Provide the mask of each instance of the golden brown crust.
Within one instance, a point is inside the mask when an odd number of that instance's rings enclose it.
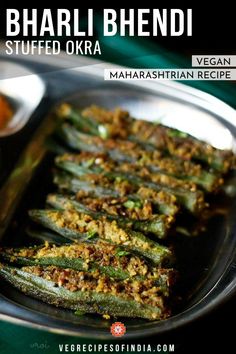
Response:
[[[73,292],[76,291],[94,291],[98,293],[105,293],[136,301],[143,304],[148,304],[154,306],[163,307],[163,298],[160,294],[160,287],[155,284],[155,280],[151,279],[147,279],[143,281],[133,280],[128,279],[123,281],[119,281],[111,280],[97,270],[90,272],[77,271],[70,269],[62,269],[55,266],[42,267],[40,266],[31,266],[29,267],[23,267],[22,270],[24,271],[54,282],[59,286],[63,286],[68,290]]]

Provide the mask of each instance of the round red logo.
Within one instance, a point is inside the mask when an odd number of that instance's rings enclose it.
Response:
[[[112,335],[116,337],[120,337],[124,335],[126,332],[126,328],[124,324],[120,322],[114,322],[111,326],[110,330]]]

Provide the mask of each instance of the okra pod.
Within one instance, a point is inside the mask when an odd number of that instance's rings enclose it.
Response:
[[[169,156],[169,157],[164,156],[162,152],[158,150],[154,150],[150,151],[145,149],[137,143],[123,140],[104,140],[95,136],[90,136],[77,131],[72,127],[68,125],[64,125],[62,128],[66,138],[67,143],[75,149],[95,153],[104,153],[109,155],[113,160],[121,162],[126,162],[131,164],[130,168],[135,169],[136,173],[144,168],[149,169],[149,177],[162,174],[175,178],[180,179],[179,185],[183,179],[182,185],[185,185],[184,181],[188,181],[194,183],[209,192],[216,190],[222,183],[222,179],[217,172],[209,172],[203,169],[202,165],[188,161],[184,161],[176,157]]]
[[[119,197],[120,193],[118,189],[113,188],[112,184],[111,187],[99,185],[95,185],[93,181],[90,181],[82,180],[78,178],[72,176],[67,173],[62,173],[56,172],[54,175],[54,180],[53,178],[54,183],[58,186],[60,190],[66,190],[75,193],[82,191],[87,194],[95,196],[106,196]]]
[[[173,269],[165,269],[153,267],[142,259],[128,252],[121,248],[105,242],[99,241],[93,243],[85,242],[78,242],[68,245],[58,246],[51,244],[45,243],[45,245],[40,247],[33,247],[18,249],[1,249],[0,257],[4,262],[11,263],[23,266],[54,266],[67,269],[68,268],[79,271],[93,271],[97,269],[102,274],[114,279],[123,280],[130,278],[134,278],[138,280],[155,279],[156,284],[160,285],[162,294],[167,294],[171,283],[175,273]]]
[[[133,138],[137,141],[151,144],[159,149],[166,150],[170,155],[178,157],[184,160],[194,160],[201,163],[222,173],[226,172],[231,168],[232,168],[235,162],[235,158],[231,150],[221,150],[215,148],[209,144],[199,140],[185,133],[175,129],[167,127],[161,124],[155,125],[149,122],[134,120],[130,132],[130,138]]]
[[[88,172],[92,170],[95,172],[112,171],[118,171],[132,173],[155,183],[163,184],[175,188],[183,188],[192,191],[196,190],[196,185],[198,185],[208,192],[215,191],[223,182],[222,178],[215,173],[213,174],[201,169],[201,170],[198,169],[199,165],[192,167],[192,175],[188,175],[182,176],[181,165],[177,167],[177,162],[173,160],[167,159],[165,161],[165,166],[169,166],[166,171],[160,170],[158,167],[149,165],[146,166],[139,162],[120,162],[112,160],[107,154],[97,154],[85,152],[78,154],[64,154],[57,157],[55,161],[56,165],[63,168],[63,167],[69,171],[78,175]]]
[[[53,266],[44,268],[40,267],[23,267],[22,269],[12,268],[8,266],[1,266],[0,271],[1,277],[26,294],[56,306],[79,311],[85,313],[94,313],[118,317],[136,317],[153,320],[157,320],[165,318],[169,316],[169,311],[165,304],[165,299],[159,293],[159,289],[150,281],[141,282],[133,281],[111,281],[97,272],[92,273],[80,272],[68,269],[64,270]],[[145,290],[141,293],[138,289]]]
[[[184,160],[195,160],[207,165],[212,168],[221,172],[227,172],[235,163],[235,158],[232,152],[228,150],[219,150],[206,143],[178,130],[148,121],[134,119],[126,112],[117,109],[113,112],[94,106],[89,107],[81,111],[76,110],[70,105],[66,105],[57,115],[65,117],[70,121],[76,125],[80,130],[99,136],[104,139],[111,138],[123,138],[135,141],[139,143],[152,145],[156,148],[166,152],[167,154],[178,157]],[[91,130],[94,126],[99,127],[101,132],[105,131],[107,134],[100,134],[98,128]]]
[[[109,133],[104,124],[100,124],[96,122],[92,119],[88,117],[86,119],[81,115],[81,111],[77,109],[75,109],[70,105],[66,103],[64,103],[58,107],[57,112],[57,116],[61,118],[69,120],[72,123],[80,130],[86,132],[90,134],[97,135],[105,139],[109,136]]]
[[[64,138],[64,139],[68,146],[75,150],[79,150],[91,152],[100,153],[104,152],[104,148],[101,143],[103,140],[100,138],[96,136],[86,134],[76,130],[74,127],[68,124],[64,124],[61,126],[60,133],[61,137]]]
[[[174,188],[180,188],[192,190],[196,190],[196,185],[193,183],[187,182],[164,173],[159,171],[152,171],[147,168],[135,163],[118,162],[113,160],[106,154],[98,154],[83,152],[79,154],[65,154],[58,156],[55,160],[55,164],[59,167],[72,173],[78,176],[82,176],[86,173],[93,172],[98,173],[106,171],[126,172],[131,173],[154,182],[162,184],[167,185]]]
[[[108,172],[100,173],[96,171],[90,170],[90,173],[87,173],[87,168],[84,173],[81,167],[77,173],[77,166],[71,162],[66,163],[61,163],[59,166],[67,171],[72,173],[86,185],[85,190],[92,189],[95,195],[96,191],[96,187],[98,186],[103,189],[106,195],[118,196],[123,195],[124,191],[129,190],[131,194],[135,194],[141,186],[146,187],[158,192],[163,191],[175,196],[179,204],[192,213],[197,214],[205,207],[204,196],[203,192],[198,190],[194,191],[190,191],[182,188],[174,188],[167,185],[147,181],[137,175],[121,172]],[[74,190],[81,184],[74,179],[68,184],[73,184]],[[106,188],[108,188],[110,192],[105,192]],[[56,178],[55,180],[56,184],[58,181]],[[113,188],[114,192],[110,193]],[[75,187],[76,183],[77,187]]]
[[[69,192],[74,194],[81,195],[85,195],[89,197],[108,198],[118,198],[121,196],[127,198],[127,200],[133,200],[137,202],[143,203],[147,201],[152,203],[154,210],[157,210],[160,214],[170,215],[174,216],[177,213],[178,209],[175,196],[162,190],[158,191],[142,186],[143,187],[135,188],[130,184],[126,187],[130,187],[130,190],[124,188],[119,190],[119,188],[115,189],[117,186],[106,187],[102,187],[89,181],[84,181],[74,177],[66,173],[61,173],[57,172],[54,176],[54,183],[58,186],[60,190]]]
[[[75,240],[88,240],[92,237],[102,239],[117,245],[127,247],[127,249],[135,252],[151,260],[155,264],[160,265],[170,263],[173,257],[173,255],[170,249],[155,242],[145,237],[142,233],[130,230],[127,230],[120,228],[115,220],[111,222],[104,218],[97,220],[86,214],[78,212],[74,210],[59,211],[53,210],[31,210],[29,213],[30,217],[35,221],[67,238]]]
[[[174,219],[172,216],[152,214],[147,220],[147,216],[144,220],[138,220],[136,215],[141,215],[142,211],[141,212],[137,211],[142,207],[136,203],[139,207],[135,209],[137,213],[133,212],[133,218],[131,212],[130,214],[131,202],[134,207],[135,202],[130,201],[125,203],[126,206],[123,205],[122,213],[120,215],[116,215],[107,212],[107,210],[96,211],[89,207],[89,202],[87,206],[71,198],[66,197],[62,195],[49,195],[47,198],[47,203],[54,208],[63,210],[72,209],[76,210],[79,212],[85,213],[96,219],[104,217],[111,221],[116,219],[118,226],[128,228],[145,233],[151,233],[161,239],[167,237],[167,232],[173,223]],[[115,208],[114,202],[114,198],[110,210]],[[146,206],[147,211],[149,207],[151,206]],[[118,212],[119,207],[116,208]],[[143,212],[145,212],[145,208]]]
[[[47,242],[52,244],[59,245],[71,243],[73,241],[66,239],[57,233],[39,228],[29,226],[27,227],[26,227],[25,231],[27,235],[28,236],[36,242],[40,244]]]

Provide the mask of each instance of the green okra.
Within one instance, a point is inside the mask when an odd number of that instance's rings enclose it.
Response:
[[[52,244],[58,245],[67,244],[73,242],[70,240],[66,239],[57,233],[47,230],[30,226],[25,229],[25,231],[28,237],[29,237],[38,243],[42,244],[43,243],[48,242]]]
[[[1,249],[0,259],[5,263],[13,264],[19,266],[39,266],[43,267],[52,266],[58,267],[64,269],[72,269],[78,271],[92,272],[96,270],[110,278],[118,280],[133,279],[140,281],[147,279],[154,279],[156,286],[160,287],[160,292],[166,296],[168,296],[171,286],[174,282],[177,273],[171,268],[165,269],[153,267],[143,259],[136,256],[115,246],[103,242],[89,243],[77,243],[68,245],[58,246],[45,244],[45,246],[16,249]],[[100,252],[102,248],[103,253]]]
[[[119,182],[125,181],[131,186],[132,190],[131,194],[135,194],[138,189],[142,186],[153,190],[158,192],[161,191],[171,194],[175,196],[179,204],[192,213],[197,213],[205,207],[204,196],[203,192],[198,190],[194,191],[187,190],[182,188],[178,188],[170,187],[166,185],[160,183],[156,183],[148,181],[136,175],[122,172],[104,172],[102,173],[91,169],[90,173],[88,168],[83,169],[82,167],[77,168],[76,164],[72,162],[61,162],[60,167],[73,174],[77,177],[77,182],[75,178],[64,184],[70,185],[74,190],[78,191],[81,182],[78,182],[79,179],[82,179],[85,190],[91,191],[94,187],[94,194],[96,194],[96,187],[101,188],[100,193],[101,195],[103,192],[107,195],[116,196],[120,196],[120,191],[116,192],[115,188],[118,186]],[[92,180],[96,175],[100,177],[96,180],[96,184],[92,184]],[[107,180],[111,182],[108,186]],[[55,179],[56,184],[59,180]],[[112,188],[114,190],[111,192]],[[116,182],[116,185],[113,184]]]
[[[104,170],[125,171],[129,170],[129,173],[142,177],[144,177],[148,180],[157,183],[158,182],[176,189],[181,188],[191,190],[196,189],[194,185],[195,184],[208,192],[216,191],[223,181],[221,177],[216,173],[210,173],[202,169],[198,171],[198,165],[195,169],[195,174],[193,171],[195,166],[189,166],[192,170],[192,174],[182,174],[182,165],[178,166],[178,161],[166,159],[167,170],[154,165],[145,165],[141,160],[138,162],[121,162],[112,160],[107,154],[97,154],[91,153],[71,154],[67,153],[57,157],[55,161],[56,165],[61,168],[80,176],[87,172],[92,171],[98,173]]]
[[[202,163],[215,170],[224,173],[233,167],[235,159],[231,150],[222,150],[215,148],[208,144],[195,138],[192,136],[175,129],[159,124],[160,125],[155,125],[150,122],[140,122],[134,121],[131,134],[130,134],[129,138],[136,141],[150,144],[159,149],[164,150],[170,155],[175,156],[184,160],[190,160]],[[142,133],[148,129],[149,137]]]
[[[79,109],[75,109],[70,105],[66,103],[64,103],[58,107],[57,111],[57,115],[61,118],[69,120],[70,122],[76,126],[76,128],[87,133],[100,136],[102,138],[106,139],[109,135],[109,133],[105,125],[97,123],[91,118],[87,117],[87,119],[84,119]]]
[[[142,233],[130,230],[126,230],[119,227],[118,226],[116,221],[109,221],[104,218],[97,220],[86,214],[71,210],[62,211],[52,210],[31,210],[29,213],[30,217],[36,222],[52,230],[69,239],[76,240],[86,240],[90,237],[91,233],[95,234],[99,238],[117,245],[127,247],[127,249],[135,252],[151,260],[153,263],[158,265],[170,263],[173,259],[173,255],[170,249],[155,242],[145,237]]]
[[[86,193],[97,196],[110,196],[119,197],[120,193],[116,190],[113,188],[101,187],[103,186],[95,185],[89,181],[81,180],[68,174],[69,173],[62,173],[56,172],[54,175],[54,180],[53,178],[54,183],[58,186],[60,190],[66,190],[73,193],[77,193],[78,191],[82,190]]]
[[[85,151],[98,153],[100,152],[104,152],[104,148],[103,147],[100,143],[100,138],[91,135],[85,134],[79,131],[78,131],[70,125],[68,124],[63,124],[60,129],[60,133],[62,137],[68,145],[68,146],[72,148],[72,149]]]
[[[114,160],[120,163],[127,162],[131,164],[131,170],[137,167],[141,169],[145,167],[150,170],[149,178],[153,178],[153,174],[163,174],[180,180],[179,183],[183,180],[183,186],[185,180],[196,184],[205,190],[211,192],[217,189],[222,184],[222,180],[218,173],[204,170],[201,166],[189,161],[183,161],[182,159],[175,157],[167,157],[163,156],[162,152],[157,151],[149,151],[138,144],[126,141],[104,140],[95,136],[89,136],[83,133],[77,131],[72,126],[66,125],[62,127],[68,144],[72,146],[73,148],[92,153],[106,153]],[[60,161],[61,165],[66,161]]]
[[[18,289],[26,294],[50,304],[60,307],[81,311],[85,313],[94,313],[108,315],[116,317],[138,317],[153,320],[157,320],[165,318],[169,316],[169,312],[162,297],[157,295],[155,306],[148,304],[135,301],[132,296],[122,293],[115,295],[103,292],[96,292],[96,290],[82,290],[72,291],[63,286],[58,282],[46,279],[33,273],[34,268],[24,268],[22,269],[12,268],[8,266],[1,266],[0,271],[0,276]],[[121,281],[118,285],[123,284]]]
[[[89,181],[81,180],[66,173],[62,173],[56,172],[54,175],[54,183],[58,186],[60,190],[66,191],[74,194],[82,190],[90,197],[96,197],[101,198],[108,197],[119,198],[121,194],[129,200],[133,200],[139,202],[150,201],[153,205],[155,210],[162,214],[169,215],[175,215],[178,210],[176,203],[176,198],[171,194],[163,191],[159,192],[155,191],[150,188],[146,188],[142,187],[131,191],[132,193],[125,192],[120,193],[120,191],[114,189],[114,185],[109,188],[96,185]]]
[[[174,220],[172,216],[154,214],[151,219],[147,220],[138,220],[130,218],[122,211],[123,215],[118,215],[110,214],[105,211],[95,211],[83,204],[71,198],[61,195],[57,194],[47,196],[47,203],[51,205],[54,208],[63,210],[70,209],[74,209],[81,213],[85,213],[89,215],[95,219],[100,219],[101,217],[105,217],[109,220],[116,220],[118,225],[121,227],[130,228],[134,230],[140,231],[144,233],[151,233],[160,238],[165,238],[170,227]],[[127,207],[128,205],[126,201]],[[122,209],[125,210],[125,208]]]
[[[80,258],[74,259],[62,257],[47,257],[35,258],[19,256],[10,256],[12,255],[2,253],[0,257],[4,262],[18,264],[16,265],[29,266],[57,266],[63,268],[70,268],[76,270],[87,270],[86,263],[81,259]],[[121,279],[123,279],[122,275],[121,274]],[[125,276],[124,279],[126,278]]]
[[[125,120],[126,131],[119,129],[119,127],[110,113],[110,120],[108,120],[106,113],[109,112],[101,108],[99,112],[99,107],[90,107],[90,113],[84,115],[84,111],[75,110],[71,105],[66,105],[66,109],[62,109],[57,115],[65,117],[70,121],[75,124],[75,127],[80,129],[81,131],[99,136],[104,139],[115,137],[119,137],[119,130],[122,134],[121,138],[124,138],[124,133],[126,139],[138,142],[139,143],[152,145],[156,148],[161,150],[170,155],[175,156],[184,160],[196,160],[220,172],[226,173],[235,163],[235,158],[231,150],[219,150],[202,141],[201,141],[186,133],[154,122],[139,120],[134,119],[127,114],[122,116],[121,125],[122,128]],[[98,131],[105,131],[106,135],[101,135]],[[106,117],[103,123],[102,119],[103,115]]]
[[[137,257],[130,254],[124,255],[122,259],[118,254],[119,249],[108,245],[108,247],[103,243],[97,243],[98,248],[93,244],[79,242],[75,244],[55,247],[55,244],[49,248],[47,247],[37,247],[26,249],[16,249],[14,250],[2,249],[0,257],[4,262],[11,263],[23,266],[54,266],[62,268],[68,268],[80,271],[91,271],[98,269],[101,273],[112,278],[123,280],[135,275],[130,273],[127,267],[124,267],[124,264],[128,265],[130,263],[130,259],[137,264],[143,262],[140,267],[148,273],[147,267],[143,261],[136,261]],[[100,253],[101,247],[105,253],[107,247],[110,253],[106,254],[106,261],[107,265],[103,266],[104,260],[103,254]],[[92,249],[93,251],[92,258],[86,258],[86,252]],[[137,279],[142,279],[143,276],[137,272]],[[81,248],[84,252],[77,253],[76,252],[77,248]],[[43,249],[46,249],[43,254],[41,254]],[[63,250],[63,255],[58,251]],[[74,254],[70,252],[71,248]],[[149,274],[151,276],[150,271]]]

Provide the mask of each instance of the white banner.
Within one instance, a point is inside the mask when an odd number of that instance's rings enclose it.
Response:
[[[117,69],[104,69],[104,80],[120,81],[121,80],[151,80],[155,81],[157,80],[161,81],[166,80],[179,80],[183,81],[190,80],[202,80],[206,81],[213,80],[219,81],[217,80],[225,81],[236,80],[236,69],[173,69]]]
[[[236,55],[193,55],[192,58],[192,66],[195,67],[236,67]]]

